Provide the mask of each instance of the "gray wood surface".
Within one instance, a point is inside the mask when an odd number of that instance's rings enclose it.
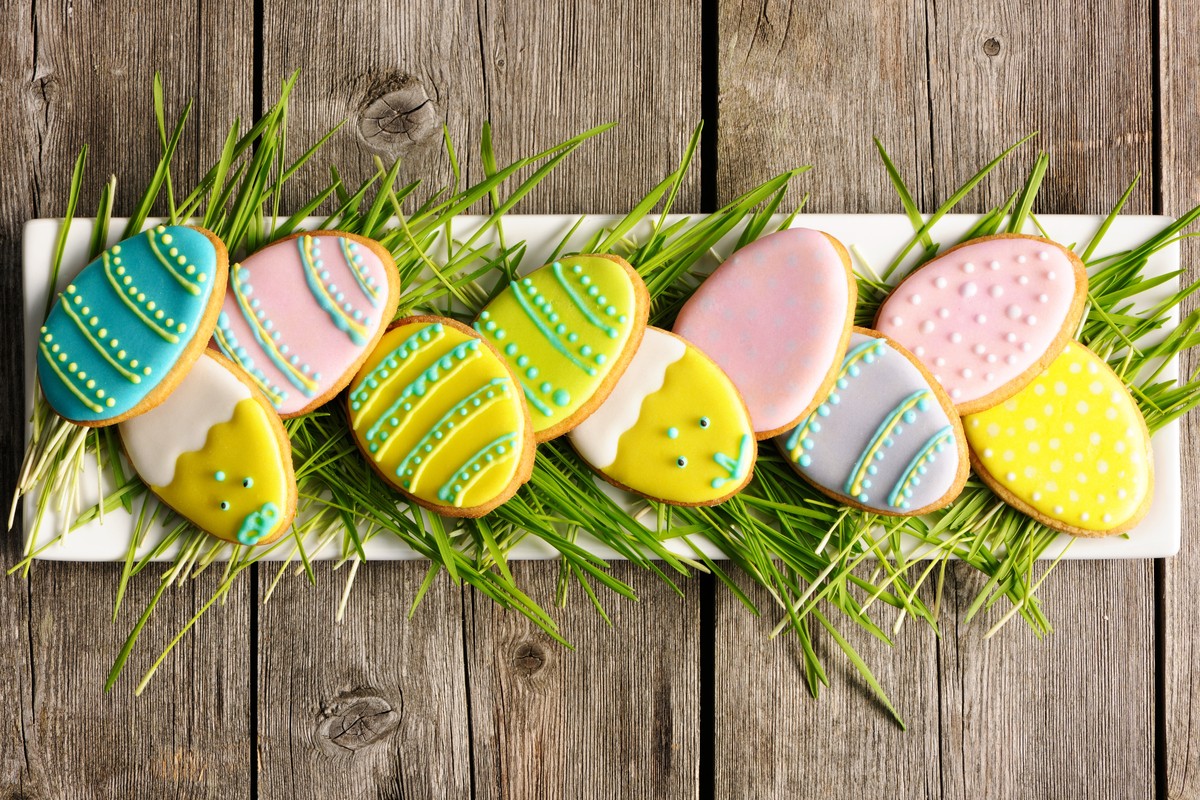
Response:
[[[362,566],[343,624],[333,619],[347,570],[318,566],[318,586],[290,578],[260,607],[272,570],[258,570],[173,653],[140,699],[131,693],[144,668],[214,588],[213,575],[165,597],[116,689],[103,695],[103,676],[161,572],[135,580],[116,625],[110,622],[115,566],[38,564],[31,581],[0,579],[0,700],[9,711],[0,730],[0,797],[761,797],[792,796],[1200,798],[1200,679],[1193,668],[1200,569],[1189,512],[1182,556],[1166,562],[1065,563],[1040,593],[1057,632],[1040,642],[1018,621],[985,643],[986,620],[960,624],[980,579],[956,567],[948,580],[940,637],[909,621],[891,649],[843,625],[910,725],[901,733],[829,641],[819,641],[833,684],[817,702],[806,695],[795,639],[766,640],[775,616],[756,619],[712,580],[685,582],[683,598],[628,564],[612,568],[640,594],[638,604],[602,595],[615,625],[607,627],[577,590],[557,616],[576,650],[561,649],[525,620],[440,577],[411,621],[407,609],[425,572],[419,563]],[[566,3],[340,0],[140,4],[11,2],[0,6],[0,174],[0,260],[17,265],[24,219],[61,213],[75,151],[90,143],[88,209],[109,172],[123,177],[116,211],[127,211],[159,148],[151,125],[150,78],[162,69],[170,114],[195,95],[190,131],[174,172],[181,183],[214,158],[229,121],[275,99],[280,79],[301,67],[288,134],[296,148],[346,118],[324,156],[290,185],[286,208],[328,181],[328,162],[353,180],[371,172],[374,157],[406,159],[402,177],[440,186],[451,178],[441,153],[443,124],[454,138],[467,181],[483,175],[476,144],[484,121],[492,120],[500,160],[548,145],[600,121],[622,122],[560,169],[524,211],[621,211],[673,167],[702,113],[710,110],[708,161],[683,187],[680,210],[725,200],[781,169],[812,162],[791,199],[812,191],[811,211],[897,211],[870,137],[880,136],[923,207],[939,202],[977,165],[1032,128],[1043,134],[963,208],[997,201],[1042,147],[1053,156],[1038,212],[1103,212],[1137,170],[1145,175],[1128,211],[1179,213],[1200,200],[1200,146],[1194,132],[1200,56],[1196,11],[1184,0],[1101,0],[1071,12],[1054,3],[849,1],[832,10],[791,2]],[[12,486],[23,438],[22,384],[11,366],[0,392],[4,487]],[[3,364],[20,363],[20,280],[11,267],[0,282]],[[551,605],[557,566],[532,563],[514,569],[534,598]],[[1185,487],[1195,484],[1195,423],[1185,428]],[[20,558],[16,536],[3,543],[4,564]],[[763,610],[770,598],[738,579]],[[1200,253],[1185,243],[1185,264]]]

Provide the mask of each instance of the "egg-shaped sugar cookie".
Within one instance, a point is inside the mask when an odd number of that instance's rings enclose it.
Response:
[[[747,409],[732,382],[709,357],[679,336],[648,326],[636,353],[605,402],[567,436],[576,450],[593,469],[611,484],[649,498],[676,505],[699,506],[717,504],[739,492],[751,478],[758,447]]]
[[[1151,501],[1153,477],[1149,435],[1144,418],[1122,380],[1100,358],[1078,342],[1071,341],[1034,381],[1000,406],[963,418],[976,472],[1003,500],[1051,528],[1082,537],[1106,536],[1131,530],[1146,514]]]
[[[649,299],[645,284],[629,264],[614,255],[580,255],[564,257],[511,282],[480,314],[473,327],[498,349],[517,375],[529,406],[537,441],[547,441],[568,431],[589,415],[604,400],[634,354],[648,319]]]
[[[797,228],[769,234],[736,251],[707,278],[679,312],[673,330],[710,356],[732,380],[747,404],[758,440],[767,439],[797,425],[829,390],[847,346],[857,297],[857,288],[846,249],[836,239],[819,231]]]
[[[499,354],[470,328],[452,320],[438,317],[411,317],[391,326],[352,382],[348,399],[350,423],[357,444],[379,476],[416,503],[447,516],[480,517],[512,496],[531,475],[535,442],[528,411],[518,382]]]
[[[910,353],[877,332],[854,327],[848,349],[829,394],[799,426],[775,439],[789,462],[799,474],[819,490],[844,503],[879,514],[898,516],[915,515],[935,510],[952,502],[960,494],[969,472],[969,458],[961,421],[948,397]]]
[[[250,383],[240,369],[212,350],[206,350],[175,390],[155,409],[120,424],[119,432],[131,464],[154,494],[185,518],[220,539],[245,545],[265,545],[277,540],[287,529],[295,515],[297,492],[289,442],[279,418],[265,398]]]
[[[164,399],[204,350],[216,322],[228,270],[226,247],[216,236],[200,228],[158,225],[111,247],[86,266],[57,299],[39,333],[37,367],[40,385],[50,406],[64,418],[86,426],[106,426],[148,411]]]
[[[914,353],[952,398],[960,414],[974,413],[994,406],[1026,386],[1072,338],[1081,320],[1087,296],[1087,275],[1083,263],[1073,252],[1047,239],[1015,234],[1002,234],[973,240],[954,247],[913,272],[895,288],[879,309],[875,327]]]
[[[231,267],[229,284],[214,336],[221,351],[243,369],[284,418],[299,416],[324,404],[347,385],[396,314],[401,283],[393,259],[387,249],[373,240],[340,231],[302,232],[276,241]]]

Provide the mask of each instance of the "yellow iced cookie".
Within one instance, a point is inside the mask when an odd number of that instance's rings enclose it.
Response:
[[[1148,510],[1152,492],[1152,466],[1149,436],[1143,417],[1120,378],[1093,352],[1073,341],[1030,385],[1000,405],[963,419],[977,474],[1012,505],[1056,529],[1081,536],[1102,536],[1126,531],[1135,526]]]

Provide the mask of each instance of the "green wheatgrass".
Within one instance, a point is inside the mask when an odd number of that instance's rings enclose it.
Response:
[[[596,486],[589,468],[561,441],[540,445],[532,479],[512,500],[479,520],[449,520],[415,513],[379,479],[350,442],[344,412],[335,404],[286,423],[296,463],[301,509],[293,534],[266,548],[247,548],[215,541],[158,503],[138,478],[122,469],[115,429],[82,429],[57,417],[37,393],[32,418],[32,434],[14,500],[40,485],[34,532],[22,560],[9,569],[27,576],[33,558],[70,529],[121,506],[137,520],[115,590],[114,619],[129,585],[156,558],[175,548],[175,555],[113,664],[105,688],[112,688],[163,592],[225,558],[216,590],[166,647],[134,689],[139,694],[178,641],[268,554],[283,556],[263,601],[289,573],[317,581],[308,553],[337,547],[335,569],[350,564],[338,617],[364,555],[363,542],[377,536],[394,537],[430,561],[429,569],[413,601],[412,612],[441,571],[526,617],[568,647],[550,614],[521,590],[508,567],[510,552],[525,536],[538,538],[561,553],[557,602],[564,603],[575,584],[607,621],[598,587],[632,599],[633,590],[576,540],[581,530],[673,587],[697,573],[711,573],[754,614],[772,610],[780,619],[772,635],[793,632],[800,642],[806,684],[815,696],[828,677],[813,641],[818,630],[830,637],[901,726],[899,713],[839,628],[855,624],[887,643],[908,617],[936,629],[946,563],[952,555],[988,577],[968,611],[968,619],[1004,601],[991,633],[1019,614],[1040,637],[1052,629],[1035,592],[1055,565],[1036,562],[1058,534],[1012,509],[974,478],[952,506],[923,518],[886,518],[839,506],[807,486],[770,447],[761,451],[753,481],[734,499],[711,508],[674,508],[646,501],[627,513]],[[444,139],[454,184],[428,193],[417,182],[398,187],[399,164],[377,161],[375,174],[358,186],[346,186],[332,166],[329,185],[275,226],[284,185],[314,158],[333,130],[288,162],[284,132],[294,75],[282,84],[280,99],[244,133],[235,119],[216,162],[187,194],[177,193],[169,171],[191,104],[168,130],[160,82],[154,79],[153,106],[163,154],[122,235],[136,233],[155,208],[174,224],[194,216],[226,242],[231,252],[250,252],[291,233],[322,206],[334,210],[319,224],[377,239],[393,253],[405,289],[398,316],[427,311],[469,321],[510,278],[521,266],[525,243],[505,239],[502,219],[569,155],[610,126],[597,127],[541,152],[501,167],[495,158],[490,126],[484,127],[479,151],[485,178],[464,189],[454,146]],[[1168,332],[1169,316],[1199,285],[1190,285],[1155,307],[1140,307],[1136,296],[1175,276],[1147,278],[1143,272],[1147,256],[1179,240],[1200,213],[1192,210],[1138,247],[1105,256],[1095,255],[1109,225],[1130,197],[1135,179],[1091,241],[1075,247],[1090,269],[1089,310],[1080,338],[1107,361],[1130,386],[1152,432],[1200,404],[1200,381],[1163,381],[1158,372],[1172,357],[1200,343],[1200,316],[1194,311]],[[807,167],[779,174],[715,212],[668,224],[666,219],[700,144],[697,128],[679,165],[612,227],[580,242],[573,227],[553,252],[614,253],[636,265],[652,295],[651,323],[666,326],[700,281],[696,265],[722,237],[738,230],[738,247],[790,224],[800,207],[772,225],[793,182]],[[922,216],[896,167],[878,141],[879,155],[915,232],[905,250],[879,274],[860,261],[858,324],[869,323],[911,251],[921,264],[957,241],[936,242],[931,229],[1030,136],[990,161],[929,216]],[[1025,181],[1004,203],[981,216],[966,238],[1023,229],[1031,214],[1049,159],[1041,153]],[[77,508],[78,484],[85,458],[114,473],[115,487],[96,507]],[[50,278],[58,275],[65,239],[83,184],[86,147],[76,162]],[[104,184],[89,253],[98,255],[108,238],[116,180]],[[453,216],[482,208],[490,216],[464,241],[449,237]],[[774,609],[758,609],[729,573],[736,567],[765,589]],[[146,531],[159,520],[169,533],[149,551],[140,553]],[[52,503],[65,528],[46,537],[39,524]],[[729,562],[715,563],[699,546],[700,539],[722,550]],[[681,536],[691,554],[673,555],[662,542]],[[635,240],[634,231],[647,218],[654,222],[651,234]],[[921,543],[916,553],[903,555],[902,535]]]

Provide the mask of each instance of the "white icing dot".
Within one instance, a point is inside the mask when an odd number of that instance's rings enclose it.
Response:
[[[1065,433],[1071,434],[1075,432],[1075,427],[1074,423],[1070,422],[1065,422],[1063,425],[1063,429]]]
[[[1027,342],[1023,342],[1020,346],[1020,349],[1024,352],[1030,352],[1033,348],[1031,343]]]
[[[1036,469],[1030,466],[1026,466],[1023,471],[1026,478],[1034,478],[1036,475]]]
[[[1105,415],[1106,419],[1110,420],[1115,420],[1118,415],[1116,409],[1110,407],[1106,410]]]
[[[1105,523],[1112,523],[1112,515],[1106,512],[1102,517],[1102,521]]]
[[[991,458],[995,452],[991,448],[985,448],[982,455],[986,458]],[[977,419],[975,423],[978,423]]]
[[[1032,493],[1032,499],[1036,502],[1041,500],[1042,496],[1041,492],[1036,491]]]
[[[1018,360],[1017,356],[1014,354],[1008,354],[1005,359],[1006,363],[1010,365],[1015,365]]]
[[[914,305],[920,305],[922,301],[921,295],[914,293],[910,298],[910,303]]]
[[[1017,401],[1013,399],[1010,399],[1004,402],[1003,407],[1005,410],[1011,413],[1015,413],[1018,409]]]
[[[1102,459],[1097,461],[1096,465],[1096,469],[1099,474],[1105,474],[1108,472],[1109,466],[1105,460]]]
[[[977,323],[982,325],[987,323],[987,318],[985,314],[981,313],[975,316],[975,320]]]
[[[1038,252],[1038,258],[1043,261],[1049,259],[1050,255],[1048,251],[1043,250]]]
[[[1005,450],[1002,455],[1003,461],[1012,461],[1015,459],[1015,455],[1014,451],[1010,450]]]
[[[1053,510],[1054,514],[1061,515],[1065,512],[1063,506],[1059,505],[1054,505]]]
[[[891,318],[891,324],[898,327],[903,325],[903,318],[897,315]]]
[[[1027,259],[1026,256],[1022,255],[1018,255],[1015,260],[1019,263],[1026,263]]]
[[[1089,362],[1088,367],[1089,374],[1093,374],[1094,375],[1099,373],[1099,367],[1094,363]]]
[[[1005,312],[1008,318],[1015,320],[1020,319],[1023,314],[1022,309],[1016,303],[1008,306]]]
[[[1089,520],[1089,516],[1088,512],[1082,512],[1080,515],[1080,519],[1085,522]]]
[[[1040,451],[1040,445],[1036,442],[1028,442],[1027,448],[1030,453],[1035,454]],[[1027,470],[1032,470],[1032,467],[1028,467]]]
[[[1056,381],[1053,388],[1056,395],[1063,396],[1067,394],[1068,389],[1067,384],[1063,381]]]
[[[964,368],[960,371],[963,378],[970,379],[973,375],[973,371],[969,368]]]
[[[1028,417],[1024,420],[1023,425],[1026,431],[1033,431],[1037,428],[1038,424],[1036,420],[1032,417]]]
[[[1017,277],[1018,284],[1023,285],[1027,285],[1029,281],[1029,277],[1023,274]]]
[[[960,295],[964,298],[970,298],[976,295],[977,291],[977,285],[973,282],[967,282],[962,284],[959,291]]]
[[[1043,411],[1045,415],[1050,417],[1054,416],[1055,412],[1055,407],[1052,403],[1047,403],[1044,407]]]
[[[1006,472],[1005,478],[1007,481],[1012,482],[1016,480],[1017,476],[1015,472]]]
[[[1077,463],[1081,463],[1084,459],[1084,455],[1080,452],[1076,452],[1073,456],[1073,460]]]
[[[993,259],[989,264],[989,268],[994,271],[999,270],[1001,265],[999,261]]]
[[[973,352],[977,355],[982,355],[986,353],[986,346],[980,342],[973,347]]]
[[[984,376],[986,382],[990,382],[994,381],[995,377],[994,373],[990,372],[986,372]]]
[[[952,398],[957,399],[962,396],[962,390],[958,388],[953,388],[950,393]]]
[[[1099,445],[1101,441],[1101,437],[1099,433],[1094,432],[1089,435],[1089,442],[1094,446]]]
[[[1047,443],[1051,450],[1057,450],[1061,445],[1061,441],[1057,438],[1051,438]]]
[[[934,280],[934,286],[939,289],[945,288],[947,284],[947,281],[944,277],[940,276]]]
[[[1058,473],[1062,471],[1063,466],[1061,461],[1056,459],[1050,463],[1049,468],[1052,473]]]
[[[975,272],[975,265],[971,262],[967,262],[962,265],[962,272],[969,274]]]
[[[1036,316],[1031,314],[1026,319],[1026,323],[1031,326],[1036,326],[1038,321]]]
[[[1053,281],[1056,279],[1056,273],[1053,271],[1048,271],[1046,274],[1047,279]]]
[[[1079,496],[1078,492],[1074,490],[1069,490],[1068,495],[1069,499],[1073,502],[1077,502],[1079,500]]]
[[[993,284],[989,290],[989,293],[992,297],[997,298],[1002,296],[1004,292],[1003,288],[998,284]]]
[[[941,308],[938,312],[938,316],[944,320],[950,316],[950,312],[948,308]]]
[[[988,435],[994,437],[999,435],[1000,429],[999,425],[996,423],[992,423],[988,425],[986,430]]]
[[[1079,363],[1071,363],[1068,367],[1068,371],[1073,374],[1077,374],[1081,371],[1082,367]]]
[[[923,356],[925,353],[925,349],[921,346],[917,346],[914,350],[914,354],[919,357]]]
[[[1089,384],[1089,391],[1093,394],[1101,394],[1103,391],[1103,385],[1098,381],[1094,381]]]
[[[1046,388],[1044,384],[1040,383],[1034,383],[1033,388],[1034,394],[1040,396],[1045,394]]]
[[[989,353],[986,357],[987,363],[993,364],[998,362],[998,356],[994,353]]]
[[[945,358],[940,356],[935,358],[934,362],[935,366],[941,367],[945,365]]]
[[[1115,452],[1119,454],[1123,454],[1126,449],[1126,444],[1122,441],[1118,441],[1114,443],[1114,448]]]
[[[1118,488],[1117,493],[1117,497],[1122,500],[1126,499],[1127,495],[1127,491],[1122,488]]]
[[[1047,303],[1049,300],[1049,295],[1043,293],[1038,296],[1038,302],[1043,303]]]
[[[926,320],[921,323],[920,327],[920,331],[925,334],[933,332],[935,326],[933,321],[929,320]]]
[[[956,331],[956,332],[951,333],[949,338],[952,343],[960,343],[962,339],[962,335]]]

